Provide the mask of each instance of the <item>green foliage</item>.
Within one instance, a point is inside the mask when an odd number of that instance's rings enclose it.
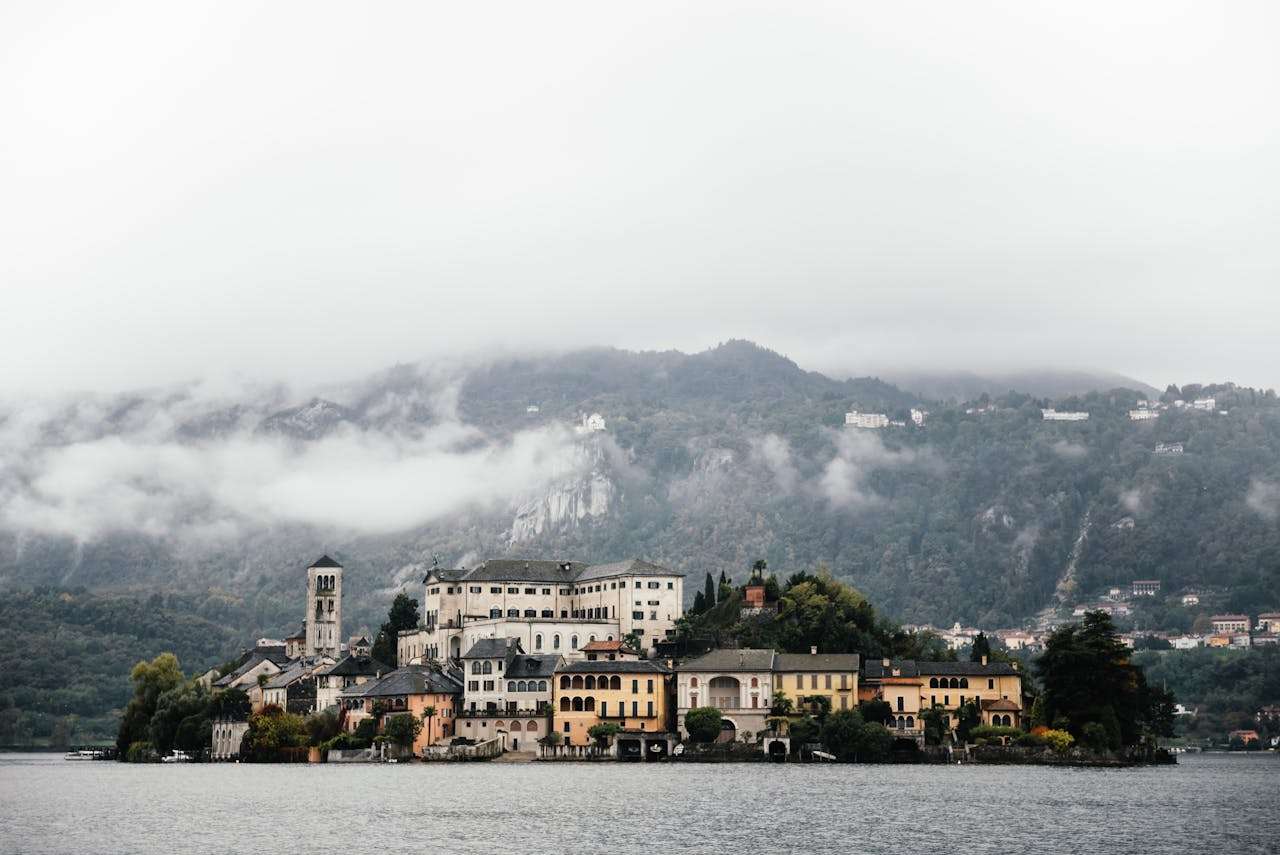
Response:
[[[368,747],[371,743],[377,732],[377,722],[375,718],[371,717],[367,717],[360,720],[354,730],[352,735],[357,742],[361,743],[360,747]]]
[[[134,665],[130,673],[130,679],[133,685],[133,696],[124,711],[117,737],[117,745],[121,756],[127,756],[128,748],[136,741],[150,741],[150,725],[161,697],[183,685],[184,678],[177,659],[172,653],[162,653],[149,662],[140,661]]]
[[[1056,752],[1061,754],[1069,750],[1074,742],[1074,737],[1069,732],[1055,729],[1049,729],[1038,734],[1039,738]]]
[[[978,704],[973,701],[966,701],[957,711],[958,718],[956,732],[958,740],[962,743],[966,743],[971,740],[972,730],[981,724],[981,712]]]
[[[891,732],[882,725],[874,723],[867,723],[862,728],[856,745],[855,758],[858,762],[876,763],[886,761],[892,749],[894,738]]]
[[[710,572],[707,572],[705,580],[703,594],[704,598],[703,603],[705,609],[711,609],[717,604],[717,589],[715,585]]]
[[[1179,726],[1192,740],[1217,740],[1233,729],[1257,729],[1267,737],[1280,735],[1280,721],[1254,719],[1257,711],[1266,706],[1280,704],[1280,647],[1259,647],[1246,650],[1201,648],[1163,653],[1148,652],[1135,654],[1134,661],[1143,666],[1150,684],[1167,687],[1182,703],[1196,711],[1194,716],[1178,717]],[[1172,711],[1166,702],[1158,711],[1162,719],[1171,724]]]
[[[1117,636],[1110,617],[1103,612],[1089,612],[1081,623],[1064,626],[1052,633],[1036,666],[1043,688],[1044,716],[1056,722],[1065,719],[1067,729],[1079,740],[1087,723],[1096,722],[1106,729],[1108,745],[1113,749],[1137,744],[1144,739],[1172,735],[1172,716],[1167,714],[1173,702],[1172,694],[1147,684],[1142,668],[1130,663],[1128,650]]]
[[[622,729],[616,722],[602,722],[591,726],[588,730],[588,736],[597,743],[598,747],[604,747],[608,745],[610,741],[620,733]]]
[[[717,708],[708,706],[691,709],[685,716],[685,727],[692,740],[696,742],[707,743],[715,741],[721,732],[722,715]]]
[[[1016,739],[1022,736],[1024,732],[1020,728],[1012,727],[985,725],[978,725],[970,730],[970,738],[974,740],[982,739],[988,742],[1003,738]]]
[[[989,661],[992,653],[990,643],[984,632],[979,632],[972,644],[970,659],[971,662],[976,662]]]
[[[842,760],[852,760],[856,754],[865,724],[860,713],[855,710],[840,710],[829,716],[821,729],[821,740],[825,750]]]
[[[312,746],[321,746],[335,738],[340,732],[337,715],[331,710],[322,710],[307,717],[305,721],[308,738],[308,744]]]
[[[271,762],[306,748],[309,742],[309,735],[306,721],[300,716],[286,712],[277,705],[268,705],[259,712],[250,716],[248,729],[242,741],[241,759],[250,762]]]
[[[155,762],[159,760],[159,755],[155,752],[154,748],[149,742],[143,741],[135,741],[128,745],[123,756],[126,762],[135,763]]]
[[[831,699],[829,695],[818,695],[802,696],[798,698],[801,708],[809,714],[815,717],[820,723],[824,722],[831,711]]]
[[[789,733],[791,741],[791,748],[794,753],[798,753],[803,745],[814,742],[819,741],[821,733],[821,727],[814,717],[806,716],[792,720],[789,727]]]
[[[791,714],[794,709],[794,704],[784,690],[778,689],[773,695],[771,710],[772,716],[786,716]]]
[[[389,716],[385,720],[383,727],[383,733],[388,740],[403,748],[407,748],[412,745],[423,729],[423,723],[420,718],[407,713],[402,713]]]
[[[1084,747],[1099,752],[1108,750],[1113,747],[1111,737],[1106,727],[1098,722],[1086,722],[1081,730],[1080,744]]]
[[[858,708],[864,722],[875,723],[885,725],[894,718],[891,704],[881,699],[874,699],[859,703]]]
[[[942,744],[948,732],[948,728],[944,720],[944,710],[940,707],[933,707],[922,712],[919,717],[923,723],[924,735],[926,744],[936,746]]]
[[[418,599],[403,593],[397,593],[388,611],[388,619],[381,626],[371,650],[372,659],[385,663],[394,668],[399,666],[398,657],[398,633],[403,630],[409,630],[418,626],[420,620]]]

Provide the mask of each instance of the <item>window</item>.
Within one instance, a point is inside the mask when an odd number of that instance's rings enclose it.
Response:
[[[634,694],[638,694],[639,690],[638,687],[639,683],[637,678],[632,680],[631,693]]]
[[[656,581],[649,582],[647,587],[650,589],[660,589],[660,583]]]
[[[656,600],[650,600],[649,602],[648,600],[648,605],[652,606],[656,606],[660,605],[660,601]]]
[[[847,681],[849,676],[843,672],[840,676],[840,689],[844,690],[848,688]]]
[[[816,674],[810,674],[810,688],[815,691],[818,687],[818,678]]]
[[[633,701],[631,707],[631,717],[638,717],[638,701]]]
[[[795,680],[795,688],[799,690],[804,688],[803,679],[803,675],[797,674]]]
[[[578,637],[576,634],[571,636],[571,650],[578,650]]]
[[[691,676],[690,681],[690,687],[695,688],[699,685],[697,676]]]
[[[516,689],[517,683],[514,681],[509,681],[508,684],[508,689],[507,687],[508,692],[517,692],[517,687]]]
[[[541,593],[545,596],[546,595],[551,595],[551,589],[549,588],[543,588]]]
[[[848,696],[842,695],[840,698],[840,708],[843,710],[848,709]]]
[[[538,589],[530,587],[532,588],[525,588],[523,592],[527,595],[536,595]]]
[[[469,586],[469,592],[473,594],[478,594],[482,593],[482,586]]]
[[[967,678],[968,677],[961,677],[959,684],[959,688],[969,688],[969,684]]]
[[[493,586],[489,589],[491,594],[501,594],[503,589],[499,586]]]
[[[479,681],[473,680],[468,681],[468,691],[476,692],[479,691]]]
[[[477,660],[473,660],[471,667],[471,674],[480,674],[480,662]]]
[[[617,583],[615,581],[614,583],[610,583],[610,589],[614,591],[617,587]]]
[[[542,649],[542,634],[536,634],[534,640],[534,646],[536,650]]]
[[[618,675],[613,675],[610,680],[610,688],[613,690],[621,690],[621,679]]]
[[[569,594],[570,590],[569,588],[560,588],[559,590],[559,594],[562,595],[567,595]]]
[[[508,594],[519,594],[519,587],[508,587],[506,590]]]
[[[494,685],[495,685],[493,680],[484,680],[483,683],[483,691],[490,692],[494,690]]]
[[[502,615],[502,610],[498,608],[492,608],[489,613],[491,618],[500,618]]]
[[[824,674],[824,688],[830,690],[832,687],[832,674]]]
[[[492,674],[492,663],[486,660],[482,664],[482,668],[481,673],[486,674]]]
[[[654,691],[654,681],[650,678],[647,682],[647,690],[646,690],[648,694],[652,694]]]
[[[650,700],[647,704],[647,716],[651,718],[654,716],[654,702]]]
[[[641,621],[644,617],[643,611],[633,611],[633,620]]]
[[[698,704],[698,694],[694,691],[690,696],[690,706],[695,708]]]
[[[570,688],[570,677],[567,675],[563,675],[560,679],[560,689],[564,690]]]
[[[570,732],[570,723],[566,721],[564,724],[563,728],[563,732],[567,734]]]
[[[897,711],[900,712],[904,710],[904,699],[902,696],[898,696],[896,700],[897,704]]]
[[[988,689],[990,690],[994,690],[994,679],[989,678],[988,681]]]
[[[759,681],[757,677],[752,677],[750,681],[750,686],[753,688],[758,688],[759,684]]]
[[[555,634],[553,637],[553,649],[560,649],[561,643],[561,638],[559,634]]]
[[[523,616],[526,618],[537,618],[537,610],[533,609],[525,609]]]
[[[600,717],[608,717],[608,706],[607,701],[602,700],[600,704]]]
[[[640,587],[641,589],[641,584],[639,580],[635,581],[635,588],[639,589]]]
[[[938,688],[938,678],[934,677],[930,679],[929,688]]]
[[[944,706],[950,706],[949,695],[944,695]]]

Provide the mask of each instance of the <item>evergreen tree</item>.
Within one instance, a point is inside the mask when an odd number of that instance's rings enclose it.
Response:
[[[979,632],[973,641],[970,659],[971,662],[981,662],[985,658],[990,662],[991,650],[989,641],[983,632]]]
[[[706,609],[711,609],[716,603],[716,588],[711,574],[707,572],[705,581],[704,592],[704,604]]]
[[[418,600],[403,593],[398,593],[394,599],[389,609],[387,621],[382,624],[372,648],[372,658],[393,667],[399,667],[397,645],[399,631],[414,629],[420,621]]]
[[[706,610],[706,599],[703,591],[696,592],[693,604],[689,612],[694,615],[700,614]]]

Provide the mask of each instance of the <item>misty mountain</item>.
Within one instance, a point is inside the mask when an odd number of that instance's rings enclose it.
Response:
[[[1220,589],[1244,604],[1273,605],[1280,587],[1280,414],[1274,394],[1231,386],[1187,387],[1187,395],[1215,394],[1224,413],[1169,409],[1152,422],[1131,422],[1125,414],[1149,389],[1095,391],[1051,400],[1017,392],[995,396],[992,408],[973,414],[874,378],[834,380],[748,342],[733,341],[699,354],[595,349],[458,368],[400,366],[343,389],[290,402],[279,389],[206,401],[190,390],[6,410],[0,423],[0,586],[82,586],[91,591],[180,592],[249,635],[285,633],[300,620],[302,567],[322,551],[337,555],[347,567],[348,612],[353,622],[377,625],[393,590],[414,583],[433,555],[452,565],[492,556],[567,556],[599,562],[639,555],[700,577],[705,571],[739,577],[756,557],[783,573],[824,564],[902,620],[1017,624],[1056,600],[1136,577],[1161,578],[1169,585]],[[904,425],[877,431],[844,428],[845,411],[884,412]],[[1090,411],[1086,422],[1044,423],[1041,405]],[[1182,442],[1180,457],[1153,454],[1160,442]],[[931,410],[923,428],[909,422],[913,405]],[[586,430],[582,417],[603,415],[605,430]]]
[[[982,374],[965,371],[887,371],[883,376],[891,382],[934,400],[974,401],[985,395],[991,397],[1003,395],[1015,391],[1042,398],[1058,398],[1117,389],[1135,390],[1149,397],[1159,396],[1159,390],[1139,380],[1112,373],[1043,369],[1008,373]]]

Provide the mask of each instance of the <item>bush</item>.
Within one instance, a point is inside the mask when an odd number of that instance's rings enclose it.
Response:
[[[715,741],[721,732],[721,714],[719,710],[713,707],[699,707],[689,711],[685,718],[685,728],[694,742],[707,743]]]
[[[1038,736],[1057,753],[1065,753],[1071,746],[1074,742],[1074,737],[1068,732],[1064,730],[1053,729],[1046,730]]]
[[[418,717],[408,713],[403,713],[389,716],[384,724],[384,734],[386,739],[404,748],[410,747],[417,738],[423,728],[423,722]]]
[[[127,750],[126,761],[133,763],[153,762],[158,758],[151,743],[147,741],[134,741],[129,746]]]
[[[1003,738],[1017,739],[1025,733],[1020,728],[1000,726],[981,725],[970,729],[970,737],[976,740],[980,738],[991,742]]]
[[[1080,743],[1089,750],[1099,752],[1106,751],[1109,746],[1109,739],[1107,729],[1101,724],[1097,722],[1086,722],[1081,729]]]
[[[1046,744],[1041,735],[1034,733],[1024,733],[1016,739],[1015,743],[1021,747],[1039,747]]]

